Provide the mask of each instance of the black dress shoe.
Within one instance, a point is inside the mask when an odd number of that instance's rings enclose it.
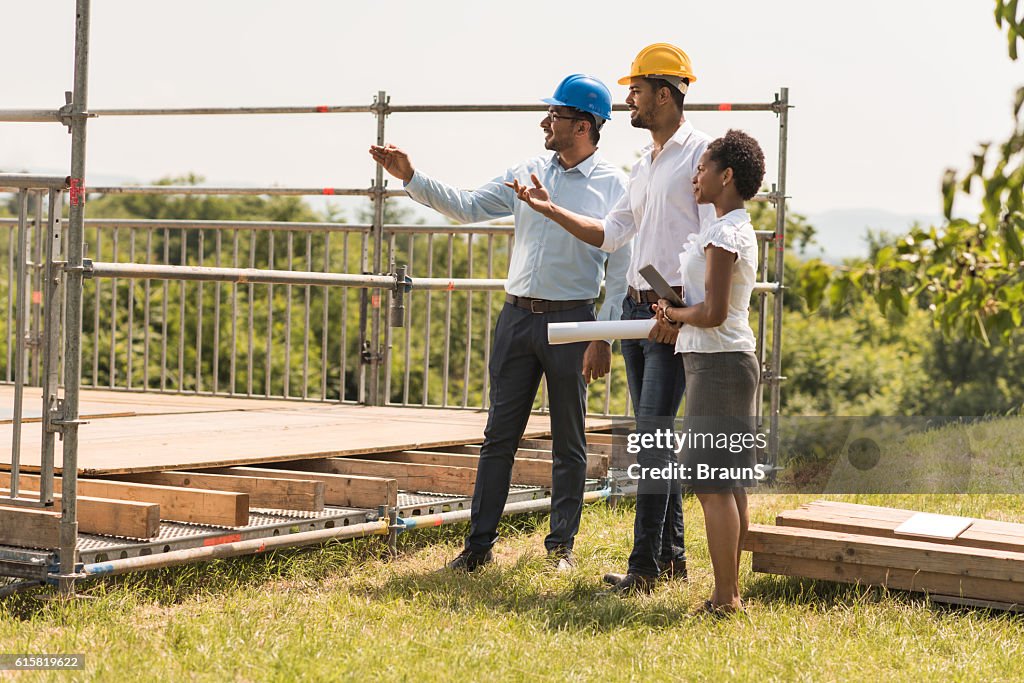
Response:
[[[659,578],[668,579],[674,579],[683,581],[687,581],[687,570],[685,557],[681,557],[658,563],[660,568]]]
[[[467,572],[472,572],[487,564],[493,562],[493,553],[489,550],[483,553],[465,549],[455,558],[446,564],[445,569],[454,571]]]
[[[672,579],[686,581],[687,577],[686,561],[684,557],[671,560],[659,563],[660,566],[659,579]],[[628,575],[620,573],[614,573],[610,572],[605,574],[603,578],[604,583],[614,586]]]
[[[656,584],[657,578],[652,576],[648,576],[641,574],[628,573],[611,588],[611,592],[621,595],[647,594],[652,592]]]

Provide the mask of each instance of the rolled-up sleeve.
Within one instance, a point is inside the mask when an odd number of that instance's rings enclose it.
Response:
[[[510,174],[498,177],[473,191],[459,190],[416,171],[404,188],[412,199],[433,209],[459,223],[469,223],[507,217],[513,213],[514,197],[512,190],[504,185]]]

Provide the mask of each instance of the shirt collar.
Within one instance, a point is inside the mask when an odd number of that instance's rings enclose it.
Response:
[[[675,144],[682,146],[694,130],[692,123],[688,120],[683,122],[670,139],[666,142],[665,147]],[[654,148],[653,141],[641,150],[641,156],[647,157]]]
[[[548,160],[547,165],[564,172],[575,170],[579,171],[584,177],[589,178],[595,167],[599,162],[598,153],[596,150],[592,155],[578,164],[572,169],[564,169],[558,161],[557,152],[552,152]]]

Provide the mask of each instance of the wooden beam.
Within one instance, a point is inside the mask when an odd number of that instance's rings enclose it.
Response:
[[[159,504],[162,519],[220,526],[243,526],[248,523],[249,495],[242,493],[198,490],[136,483],[86,479],[78,479],[78,494],[84,496]],[[29,475],[22,473],[21,482],[31,484],[39,482],[39,475]],[[10,472],[0,472],[0,486],[9,486]],[[61,488],[61,477],[54,477],[54,489],[59,492]]]
[[[895,534],[895,529],[905,520],[849,517],[845,513],[829,508],[804,508],[797,510],[784,511],[775,518],[777,526],[795,527],[904,540],[925,540],[930,542],[963,547],[983,548],[1024,553],[1024,536],[1015,536],[984,531],[984,525],[970,527],[954,539],[924,539]]]
[[[600,478],[607,475],[609,464],[609,457],[605,455],[587,453],[587,478]],[[551,461],[553,457],[551,451],[533,449],[519,448],[515,456],[516,460],[522,459],[541,459]],[[479,455],[481,445],[449,446],[445,450],[454,453],[474,455]]]
[[[375,454],[373,458],[390,462],[398,462],[473,468],[477,470],[479,463],[479,456],[427,451],[405,451],[397,453]],[[517,485],[531,485],[547,487],[552,486],[552,464],[550,460],[536,459],[518,459],[514,460],[511,483]]]
[[[1024,591],[1024,554],[1020,553],[978,548],[966,548],[922,541],[890,539],[801,528],[751,525],[745,539],[744,547],[750,551],[803,559],[838,561],[848,565],[868,565],[893,569],[954,575],[1019,583]]]
[[[522,439],[519,445],[519,449],[532,449],[550,452],[554,449],[552,440],[534,439]],[[592,454],[608,456],[613,455],[613,447],[611,444],[593,443],[588,439],[586,449],[588,454]],[[625,442],[621,446],[625,448]]]
[[[116,480],[189,488],[249,493],[251,507],[287,510],[323,511],[325,485],[321,481],[266,477],[171,471],[117,475]]]
[[[79,532],[144,539],[152,538],[158,535],[160,523],[160,509],[158,504],[108,499],[84,496],[77,496],[77,519]],[[19,496],[27,498],[38,498],[38,491],[19,490]],[[55,493],[53,511],[60,512],[62,508],[60,494]],[[9,489],[0,488],[0,495],[9,495]]]
[[[11,507],[0,507],[0,543],[13,546],[48,549],[56,549],[60,547],[60,538],[59,527],[61,515],[58,513],[27,508]]]
[[[854,584],[882,586],[894,589],[959,596],[972,599],[989,600],[1013,604],[1024,605],[1024,583],[960,576],[949,574],[862,564],[852,564],[841,561],[798,558],[770,553],[754,552],[752,562],[752,571]]]
[[[397,506],[398,482],[391,478],[352,476],[324,473],[317,473],[277,468],[251,467],[231,467],[208,470],[212,472],[234,476],[272,477],[277,478],[318,481],[324,484],[324,502],[328,505],[350,508],[375,510],[381,504],[389,508]]]
[[[400,490],[455,494],[465,496],[472,495],[476,474],[476,469],[461,467],[453,467],[366,460],[348,457],[292,461],[281,464],[291,469],[335,474],[386,477],[396,479]]]

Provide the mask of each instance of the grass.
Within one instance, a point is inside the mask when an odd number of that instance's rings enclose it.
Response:
[[[1024,665],[1024,616],[934,605],[921,596],[878,589],[751,574],[746,558],[741,579],[749,614],[720,621],[690,614],[712,590],[699,504],[689,498],[686,508],[691,583],[664,583],[650,596],[622,599],[601,594],[600,577],[604,571],[622,568],[631,542],[633,509],[628,501],[613,510],[600,503],[586,508],[577,547],[580,568],[565,576],[548,572],[541,549],[548,518],[541,514],[511,519],[503,525],[496,563],[468,578],[433,572],[458,551],[465,526],[410,532],[402,537],[400,558],[387,562],[380,538],[124,576],[81,585],[86,598],[68,604],[23,594],[0,600],[0,653],[86,653],[86,671],[29,673],[23,679],[150,680],[572,680],[919,680],[929,678],[994,681],[1019,679]],[[1014,495],[848,496],[845,500],[1011,520],[1024,520],[1024,501]],[[771,524],[774,514],[811,498],[807,496],[752,495],[752,521]]]

